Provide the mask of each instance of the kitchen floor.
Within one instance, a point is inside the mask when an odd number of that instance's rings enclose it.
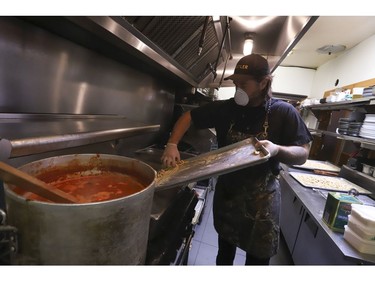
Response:
[[[214,228],[213,223],[212,204],[214,191],[212,190],[207,195],[204,209],[200,219],[200,223],[195,226],[195,235],[194,235],[188,259],[188,265],[215,265],[217,251],[218,247],[217,242],[217,234]],[[288,249],[282,236],[281,238],[280,245],[278,254],[271,258],[270,263],[272,265],[294,265]],[[234,265],[244,265],[245,261],[245,252],[238,248],[235,256]]]

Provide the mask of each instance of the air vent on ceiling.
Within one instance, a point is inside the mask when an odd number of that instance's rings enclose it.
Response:
[[[346,48],[346,46],[342,45],[326,45],[317,49],[316,52],[323,54],[327,54],[329,55],[341,52],[345,50]]]

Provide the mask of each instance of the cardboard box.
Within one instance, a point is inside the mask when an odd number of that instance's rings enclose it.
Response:
[[[333,230],[339,232],[344,232],[344,227],[348,222],[348,216],[351,212],[351,204],[363,204],[359,199],[352,195],[335,192],[329,192],[327,198],[323,214],[323,221]]]

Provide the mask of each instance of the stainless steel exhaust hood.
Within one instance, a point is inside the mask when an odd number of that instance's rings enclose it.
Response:
[[[124,16],[113,19],[120,25],[128,30],[142,42],[159,54],[163,58],[175,66],[179,71],[175,73],[196,87],[216,87],[225,86],[222,77],[232,73],[237,62],[242,56],[242,49],[245,33],[249,32],[254,35],[255,46],[253,52],[263,55],[269,60],[272,71],[277,67],[317,18],[308,16],[252,17],[221,17],[219,21],[214,21],[212,16]],[[231,85],[229,80],[226,84]]]
[[[148,43],[154,50],[158,50],[159,54],[175,64],[180,69],[193,79],[196,84],[203,80],[210,71],[210,64],[213,64],[218,57],[220,44],[220,39],[217,35],[212,17],[197,16],[193,17],[189,16],[155,16],[151,17],[147,16],[142,17],[138,16],[132,16],[130,17],[122,17],[123,21],[121,24],[129,28],[128,23],[137,31],[133,30],[137,37],[143,41]]]
[[[68,37],[73,37],[77,30],[70,26],[75,26],[87,33],[82,36],[75,36],[75,41],[83,41],[89,35],[93,35],[90,42],[84,42],[85,46],[96,48],[110,56],[123,61],[132,59],[135,64],[139,69],[148,70],[153,69],[155,73],[161,72],[169,78],[172,78],[196,88],[217,88],[223,86],[232,86],[232,81],[223,81],[223,77],[232,73],[237,62],[242,56],[242,49],[245,33],[250,33],[254,35],[254,45],[253,52],[265,56],[269,61],[272,71],[278,66],[318,17],[312,16],[222,16],[215,22],[211,16],[105,16],[91,17],[85,17],[61,17],[65,20],[63,27],[52,26],[51,21],[40,19],[38,23]]]

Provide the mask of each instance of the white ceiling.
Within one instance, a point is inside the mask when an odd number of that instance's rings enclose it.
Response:
[[[293,49],[292,54],[285,58],[280,65],[283,66],[295,66],[315,69],[330,60],[333,59],[354,47],[364,40],[375,34],[375,16],[320,16]],[[346,49],[342,52],[334,54],[323,54],[316,52],[316,49],[326,45],[345,45]]]

